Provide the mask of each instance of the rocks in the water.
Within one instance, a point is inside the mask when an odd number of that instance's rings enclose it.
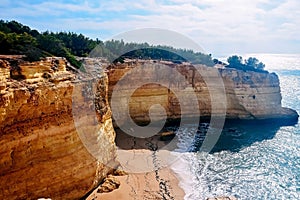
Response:
[[[208,198],[205,200],[237,200],[237,198],[233,196],[225,196],[223,197],[218,197]]]
[[[97,191],[99,193],[107,193],[119,188],[120,184],[120,181],[116,178],[110,175],[108,177],[104,179],[104,181],[101,185]]]
[[[175,132],[171,131],[169,131],[161,133],[160,140],[163,141],[167,141],[172,140],[175,136]]]

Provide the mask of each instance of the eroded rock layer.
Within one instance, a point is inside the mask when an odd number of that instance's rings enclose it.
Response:
[[[151,110],[152,119],[157,120],[164,119],[164,114],[169,119],[177,119],[183,116],[188,117],[200,117],[209,118],[212,113],[216,116],[221,116],[226,114],[226,119],[271,119],[284,118],[297,119],[298,115],[295,111],[281,106],[281,96],[279,83],[279,79],[275,73],[243,71],[232,69],[224,69],[199,65],[193,66],[189,64],[177,64],[160,61],[145,61],[141,62],[129,61],[122,64],[111,66],[109,72],[109,98],[118,103],[114,104],[112,110],[118,113],[117,118],[121,123],[127,121],[129,116],[136,122],[141,123],[146,123],[150,121],[149,110]],[[160,104],[167,113],[162,112],[162,108],[156,107],[150,107],[156,104]],[[148,85],[147,80],[155,82]],[[125,108],[126,104],[128,104],[128,108]],[[127,110],[129,110],[129,115],[127,115]]]
[[[115,163],[115,133],[113,128],[108,97],[112,99],[112,95],[123,76],[142,66],[142,70],[137,70],[128,78],[123,81],[115,98],[116,104],[113,110],[114,117],[124,121],[130,117],[140,123],[149,122],[149,108],[154,119],[159,120],[167,116],[168,119],[178,119],[183,115],[187,117],[209,117],[213,111],[216,116],[226,114],[226,118],[242,119],[298,118],[297,112],[281,107],[281,97],[278,76],[272,73],[243,72],[232,69],[220,69],[201,66],[194,67],[188,64],[176,64],[160,61],[134,61],[113,65],[107,68],[107,63],[100,59],[83,59],[86,75],[67,65],[66,59],[60,58],[48,58],[39,62],[30,63],[23,61],[21,57],[6,57],[0,56],[0,199],[36,199],[42,197],[56,199],[77,199],[83,196],[104,179]],[[128,103],[130,116],[126,115]],[[159,104],[161,107],[153,107],[152,104]],[[221,79],[225,87],[219,84]],[[164,108],[166,116],[161,108]]]
[[[83,196],[98,184],[107,174],[111,169],[112,164],[115,158],[115,146],[114,142],[115,134],[112,126],[110,109],[107,102],[107,77],[104,73],[92,87],[91,85],[92,77],[80,81],[73,73],[66,70],[67,61],[62,58],[48,58],[39,62],[30,63],[14,58],[7,57],[0,60],[0,77],[1,81],[0,90],[0,199],[33,199],[44,197],[55,199],[77,199]],[[88,131],[89,137],[102,153],[97,158],[86,147],[89,143],[84,142],[78,133],[80,129]],[[101,96],[96,103],[98,111],[90,114],[89,106],[94,104],[94,93],[87,93],[88,89],[96,91],[96,95]],[[89,115],[97,116],[94,120]]]

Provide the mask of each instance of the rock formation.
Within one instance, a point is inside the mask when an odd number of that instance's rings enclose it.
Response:
[[[103,98],[99,98],[96,104],[101,106],[101,114],[97,112],[98,122],[86,120],[88,113],[82,112],[93,103],[94,95],[90,99],[86,93],[90,79],[79,81],[74,74],[66,70],[67,64],[66,60],[62,58],[48,58],[39,62],[28,63],[16,58],[7,57],[0,60],[0,77],[1,81],[0,90],[0,195],[0,199],[34,199],[42,197],[56,199],[74,199],[82,197],[99,183],[112,168],[106,165],[115,160],[115,146],[114,141],[115,135],[111,121],[111,113],[107,101],[107,79],[105,75],[98,79],[97,94]],[[79,136],[78,131],[81,127],[96,130],[88,133],[103,154],[97,159],[88,152]],[[80,113],[80,117],[75,124],[74,115]],[[71,105],[77,101],[79,105]],[[99,134],[102,129],[106,133]]]
[[[167,63],[162,61],[148,61],[138,62],[131,61],[111,67],[109,71],[109,98],[111,99],[113,93],[116,89],[115,85],[122,79],[120,90],[121,92],[114,96],[120,103],[115,106],[116,110],[125,111],[124,105],[128,103],[131,118],[138,123],[145,123],[149,122],[150,118],[148,113],[150,108],[153,104],[160,104],[164,108],[169,119],[177,119],[184,115],[188,117],[199,117],[199,113],[202,118],[209,118],[212,112],[212,100],[215,105],[221,105],[226,103],[226,109],[225,111],[218,107],[214,108],[214,114],[219,115],[226,114],[226,119],[277,119],[282,118],[297,119],[298,115],[295,111],[281,106],[281,96],[279,83],[279,79],[275,73],[262,73],[232,69],[221,69],[197,65],[197,70],[191,65],[186,63],[180,64]],[[217,79],[223,79],[225,91],[225,96],[218,98],[218,93],[222,94],[222,87],[217,83]],[[153,119],[158,120],[162,119],[161,113],[161,109],[156,110],[152,111]],[[124,112],[119,112],[118,118],[124,121],[128,119]],[[166,65],[172,69],[176,69],[181,75],[176,74],[171,70],[163,69]],[[156,80],[157,83],[149,84],[144,84],[146,80]],[[136,89],[129,100],[127,96],[136,86]],[[209,86],[202,76],[204,73],[211,85]],[[141,68],[141,70],[134,70],[134,77],[130,73],[136,68]],[[216,98],[210,98],[213,92],[217,94]],[[197,99],[193,99],[191,95],[196,95]],[[176,94],[176,89],[181,92]],[[175,92],[169,89],[173,88]],[[199,75],[198,71],[202,72]],[[130,78],[123,78],[128,76]]]
[[[105,71],[107,64],[103,60],[91,59],[83,59],[85,68],[90,76],[85,75],[68,65],[65,59],[54,57],[31,63],[23,61],[22,57],[6,56],[0,56],[0,199],[34,199],[38,198],[67,199],[76,199],[82,197],[101,182],[115,165],[115,133],[113,128],[108,97],[111,97],[115,86],[123,75],[133,69],[142,65],[153,66],[144,69],[125,82],[121,95],[117,96],[119,102],[117,107],[121,108],[128,102],[131,116],[137,123],[144,123],[149,121],[149,108],[154,104],[159,104],[164,107],[169,119],[178,119],[183,114],[189,117],[198,117],[200,111],[201,117],[210,117],[212,101],[218,105],[227,104],[226,117],[236,119],[299,118],[295,111],[281,107],[281,96],[278,78],[275,74],[237,71],[233,69],[221,69],[198,66],[213,82],[221,77],[224,82],[226,94],[226,102],[223,98],[211,99],[210,94],[211,90],[201,76],[196,71],[194,67],[188,64],[177,64],[147,61],[135,62],[113,65]],[[126,94],[140,82],[145,79],[163,81],[161,85],[153,83],[142,85],[134,92],[131,98],[126,99]],[[178,71],[181,75],[157,71],[161,65],[167,65]],[[153,114],[158,119],[162,118],[160,109],[154,109]],[[126,114],[119,112],[117,117],[126,120]],[[223,89],[216,83],[212,89],[218,91]],[[222,114],[221,107],[216,107],[215,114]],[[175,92],[170,90],[167,86],[175,87]],[[181,94],[176,94],[176,87]],[[184,103],[180,104],[178,96]],[[195,94],[197,99],[190,98]],[[180,112],[183,105],[186,109]],[[219,76],[215,75],[218,70]]]
[[[97,191],[99,193],[107,193],[119,188],[120,184],[120,181],[111,175],[108,176],[108,177],[104,179],[104,181],[101,185]]]

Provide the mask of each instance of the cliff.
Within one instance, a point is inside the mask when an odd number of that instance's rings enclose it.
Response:
[[[65,59],[54,57],[31,63],[23,61],[21,57],[11,56],[0,56],[0,199],[34,199],[42,197],[49,197],[53,199],[77,199],[83,196],[102,181],[116,164],[116,155],[115,136],[109,103],[116,85],[125,74],[142,66],[142,70],[138,70],[129,78],[122,82],[121,92],[117,94],[114,116],[124,121],[129,119],[124,111],[128,103],[131,117],[138,123],[147,123],[149,119],[149,108],[154,104],[159,104],[165,108],[168,119],[177,119],[184,115],[191,118],[200,116],[206,118],[210,117],[212,110],[212,105],[218,105],[213,109],[216,116],[226,114],[226,118],[239,119],[271,119],[282,118],[297,119],[299,115],[294,111],[286,108],[282,108],[279,81],[276,74],[270,73],[245,72],[232,69],[220,69],[197,66],[197,70],[192,66],[188,64],[176,64],[160,61],[132,61],[121,64],[112,65],[107,68],[108,64],[102,60],[92,59],[83,59],[86,73],[81,73],[69,66]],[[160,108],[151,108],[154,119],[159,120],[164,117]],[[201,74],[211,81],[211,86],[206,83]],[[219,78],[224,82],[224,88],[218,83]],[[218,98],[211,98],[212,92],[216,93]],[[131,98],[126,97],[135,89]],[[167,70],[161,70],[164,66],[168,66]],[[179,73],[174,73],[171,69],[176,69]],[[154,79],[154,83],[146,82]]]
[[[168,119],[177,119],[183,116],[192,118],[200,116],[205,119],[209,119],[212,113],[216,116],[220,116],[226,114],[226,119],[280,119],[284,118],[295,120],[299,117],[296,112],[290,109],[281,107],[281,96],[278,76],[274,73],[262,73],[232,69],[222,69],[197,65],[196,68],[187,63],[179,64],[170,63],[162,61],[143,61],[141,62],[129,61],[122,64],[111,66],[108,74],[109,78],[109,99],[113,99],[120,103],[114,104],[114,109],[118,114],[117,119],[123,123],[128,120],[126,104],[128,104],[130,115],[135,122],[143,124],[150,122],[149,109],[154,104],[160,104],[165,110]],[[152,118],[159,121],[164,118],[164,113],[159,109],[151,109]],[[154,83],[148,85],[147,80],[154,80]],[[212,105],[214,105],[214,109],[212,112]],[[177,70],[180,74],[175,74]],[[223,82],[224,86],[219,83]],[[132,94],[131,98],[127,98]]]
[[[108,80],[105,74],[98,78],[96,94],[103,96],[95,103],[102,106],[97,113],[97,121],[87,120],[89,113],[84,113],[93,102],[94,98],[93,93],[90,98],[86,92],[90,85],[91,77],[81,80],[67,69],[67,61],[62,58],[48,58],[39,62],[29,63],[17,57],[1,57],[0,62],[0,148],[0,199],[34,199],[42,197],[49,197],[53,199],[76,199],[83,196],[98,184],[112,168],[107,165],[115,160],[115,145],[114,141],[115,135],[111,121],[111,113],[107,101],[107,90]],[[89,135],[102,153],[97,159],[89,152],[77,132],[81,128],[90,130]],[[78,102],[75,106],[73,102]],[[76,115],[81,117],[73,117]]]
[[[283,107],[281,103],[282,98],[280,88],[280,84],[278,76],[274,73],[260,72],[246,71],[231,69],[221,69],[220,72],[224,82],[226,90],[227,102],[227,118],[237,119],[235,118],[244,119],[280,119],[297,120],[298,116],[297,112],[291,109]]]

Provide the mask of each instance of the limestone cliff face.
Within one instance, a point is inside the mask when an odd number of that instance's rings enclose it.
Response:
[[[298,118],[297,112],[287,108],[283,108],[281,104],[282,97],[280,90],[280,85],[278,77],[275,73],[261,73],[250,71],[244,71],[232,69],[221,69],[220,72],[225,84],[227,99],[227,118],[255,119],[286,118]]]
[[[77,199],[83,196],[98,184],[107,174],[112,169],[106,165],[115,160],[115,146],[114,142],[115,134],[112,126],[110,109],[107,102],[107,90],[108,78],[104,75],[98,79],[96,86],[97,94],[102,97],[95,101],[99,111],[96,113],[97,121],[86,120],[88,113],[83,112],[93,103],[94,96],[90,97],[86,93],[91,80],[79,81],[77,77],[66,69],[67,61],[62,58],[49,58],[38,62],[30,63],[14,58],[1,58],[0,63],[0,189],[0,199],[35,199],[41,197],[48,197],[54,199]],[[91,155],[78,135],[78,131],[81,127],[93,129],[89,134],[102,153],[98,159]],[[73,102],[79,102],[74,110]],[[79,116],[75,124],[74,115]]]
[[[134,69],[139,67],[141,70],[134,71],[134,78],[127,78],[122,82],[121,93],[114,97],[120,102],[117,106],[116,110],[127,111],[123,107],[126,101],[129,105],[130,116],[135,122],[144,123],[149,122],[149,108],[154,104],[159,104],[163,106],[169,119],[175,119],[180,118],[182,114],[187,117],[199,117],[199,112],[201,117],[205,118],[210,116],[212,111],[212,102],[216,106],[213,111],[216,116],[226,114],[226,119],[262,119],[285,118],[298,118],[297,113],[290,109],[282,108],[279,80],[276,74],[272,73],[245,72],[240,70],[211,68],[205,66],[197,65],[197,70],[192,66],[188,64],[174,64],[161,61],[161,62],[142,61],[144,62],[129,62],[110,67],[109,74],[109,98],[111,99],[115,86],[122,77],[126,77]],[[163,119],[161,109],[153,110],[152,114],[153,120],[158,120]],[[225,96],[217,95],[222,92],[222,87],[218,83],[218,79],[223,79],[225,90]],[[138,84],[138,88],[133,94],[130,99],[126,100],[127,94]],[[163,65],[167,66],[179,72],[184,79],[171,70],[162,70]],[[117,117],[123,121],[127,120],[127,116],[121,112]],[[146,82],[143,80],[156,80],[158,84],[140,84]],[[173,92],[167,86],[180,90],[179,96]],[[220,105],[226,103],[226,107],[225,114]],[[214,98],[211,98],[211,93],[217,94]],[[196,95],[197,101],[192,97],[192,95]],[[207,80],[205,81],[203,77],[204,73]],[[178,98],[181,98],[181,106]],[[202,74],[197,73],[198,69]],[[210,85],[207,84],[209,79]]]
[[[164,62],[156,62],[144,61],[113,65],[106,70],[108,64],[102,60],[92,59],[83,59],[86,70],[90,76],[69,71],[66,60],[62,58],[48,58],[39,62],[30,63],[24,61],[19,57],[0,57],[0,199],[35,199],[41,197],[49,197],[53,199],[77,199],[83,196],[98,184],[107,174],[115,164],[115,134],[112,123],[110,107],[108,101],[121,77],[137,67],[144,66],[142,70],[135,72],[132,77],[123,82],[121,91],[116,98],[118,103],[116,107],[122,110],[128,102],[131,117],[137,122],[142,123],[149,121],[149,108],[154,104],[159,104],[164,107],[169,119],[177,119],[184,115],[188,117],[198,117],[200,112],[201,117],[209,117],[212,111],[211,104],[217,105],[214,109],[215,114],[223,114],[221,105],[226,104],[226,117],[236,119],[299,118],[295,111],[281,107],[281,97],[278,77],[274,74],[237,71],[233,69],[221,69],[196,66],[210,81],[212,85],[208,85],[194,67],[188,64],[176,64]],[[217,98],[211,98],[212,89],[217,95],[223,90],[218,83],[217,79],[222,79],[225,86],[225,97],[221,95]],[[156,108],[151,111],[157,121],[163,117],[161,110]],[[125,121],[127,117],[124,112],[113,112],[117,117]],[[130,99],[126,97],[135,86],[139,86]],[[154,83],[138,85],[145,80],[155,80]],[[169,66],[167,70],[161,70],[164,65]],[[173,72],[168,69],[176,69],[179,74]],[[197,99],[191,98],[194,94]]]

